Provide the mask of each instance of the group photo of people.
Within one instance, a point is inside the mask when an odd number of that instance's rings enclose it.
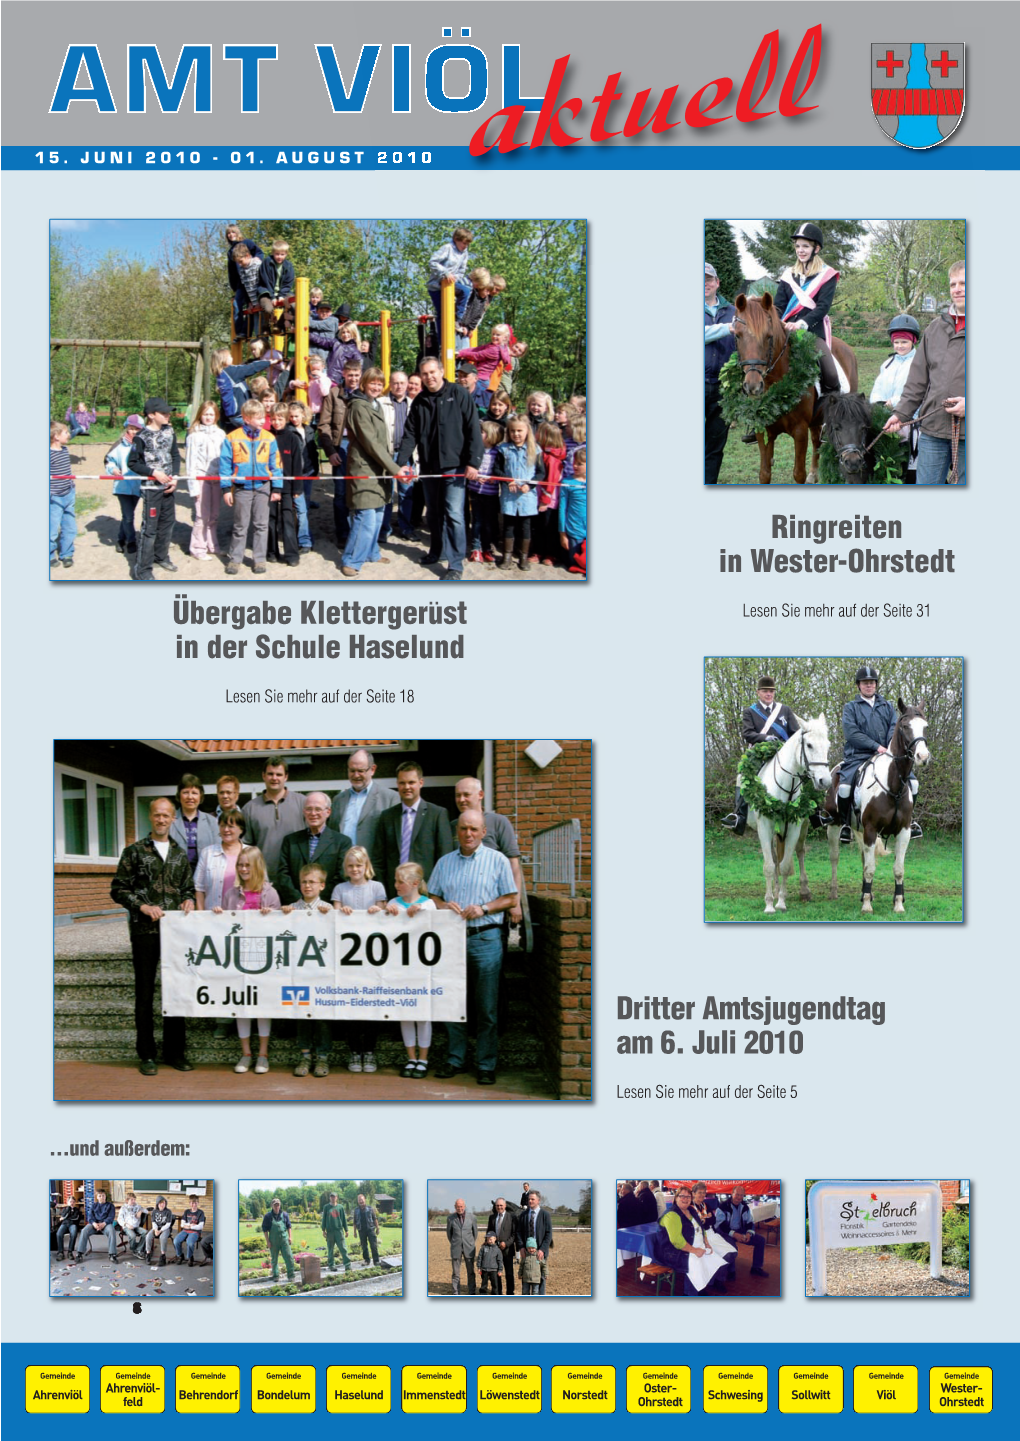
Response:
[[[86,1178],[49,1181],[50,1255],[50,1297],[124,1298],[142,1302],[161,1296],[195,1298],[215,1295],[213,1182],[205,1179],[117,1180]]]
[[[551,1097],[550,1072],[561,1054],[548,1051],[530,1013],[529,992],[539,974],[580,980],[580,953],[564,958],[558,935],[531,922],[546,887],[569,898],[581,879],[581,816],[591,817],[590,745],[586,742],[532,743],[480,741],[322,741],[298,742],[122,742],[97,755],[90,742],[57,743],[55,926],[56,1095],[71,1098],[283,1100],[364,1099],[414,1100]],[[398,929],[419,915],[445,910],[462,937],[467,1008],[462,1020],[375,1019],[371,1010],[355,1010],[350,1021],[295,1015],[196,1016],[167,1007],[161,921],[173,912],[193,917],[197,937],[202,915],[247,912],[280,918],[375,916]],[[104,1003],[115,998],[125,1034],[114,1033]],[[502,755],[517,763],[517,789],[499,768]]]
[[[430,1180],[427,1185],[428,1235],[428,1296],[562,1296],[591,1297],[592,1291],[591,1180],[489,1180]]]
[[[800,219],[706,220],[704,233],[705,485],[808,484],[966,486],[966,223],[963,219]]]
[[[580,579],[586,578],[586,226],[582,220],[245,220],[51,222],[50,566],[53,579],[209,580]]]
[[[402,1295],[403,1181],[346,1178],[326,1180],[243,1180],[238,1183],[238,1295],[243,1298],[305,1296],[335,1298],[398,1297]]]
[[[743,1297],[779,1297],[781,1290],[780,1204],[782,1187],[778,1180],[625,1179],[617,1182],[616,1296],[685,1297],[736,1295]]]
[[[873,656],[710,656],[705,659],[705,921],[888,922],[960,923],[963,918],[963,662],[961,657]]]

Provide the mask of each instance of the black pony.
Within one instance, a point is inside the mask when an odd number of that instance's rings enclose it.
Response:
[[[883,405],[871,405],[862,393],[828,395],[826,401],[824,437],[820,455],[819,476],[821,484],[902,484],[902,471],[907,459],[908,448],[902,445],[895,435],[881,433],[891,412]]]

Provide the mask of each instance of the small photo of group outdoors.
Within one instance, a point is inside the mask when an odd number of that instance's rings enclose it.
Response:
[[[966,222],[962,219],[825,219],[821,218],[705,221],[705,485],[966,485]]]
[[[592,1294],[592,1180],[477,1180],[432,1180],[427,1183],[428,1233],[428,1297],[471,1296],[564,1296],[590,1298]]]
[[[402,1291],[403,1184],[401,1180],[334,1179],[330,1180],[288,1180],[252,1179],[238,1182],[238,1293],[241,1298],[305,1296],[334,1298],[401,1297]]]
[[[587,232],[581,219],[125,219],[52,219],[50,231],[50,575],[53,580],[436,580],[583,580],[586,576]]]
[[[628,1180],[617,1181],[616,1258],[617,1295],[655,1297],[734,1295],[744,1298],[779,1297],[781,1293],[780,1180]]]
[[[225,739],[58,740],[54,744],[54,1097],[59,1100],[230,1101],[586,1100],[591,1098],[592,743],[576,739]]]
[[[963,922],[963,662],[961,657],[711,656],[705,659],[705,916],[706,922]]]
[[[970,1179],[894,1180],[809,1180],[805,1181],[806,1257],[805,1287],[807,1297],[874,1298],[967,1298],[970,1294]]]
[[[50,1245],[50,1297],[125,1298],[143,1302],[159,1297],[210,1298],[215,1292],[214,1241],[214,1182],[190,1178],[128,1180],[86,1178],[49,1180]]]

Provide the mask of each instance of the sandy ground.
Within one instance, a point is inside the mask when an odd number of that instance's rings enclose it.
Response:
[[[170,558],[178,568],[177,574],[155,570],[155,580],[174,585],[202,580],[273,581],[344,580],[334,539],[332,478],[328,476],[315,481],[312,498],[321,507],[311,512],[313,550],[302,554],[299,568],[271,564],[263,576],[252,575],[250,550],[237,577],[227,577],[224,572],[225,557],[197,560],[188,554],[193,503],[183,482],[177,492],[177,520],[171,542]],[[77,481],[78,497],[101,497],[100,507],[78,518],[78,531],[72,568],[54,567],[50,572],[51,579],[63,581],[98,580],[131,580],[126,557],[115,550],[121,512],[109,479]],[[446,565],[424,568],[417,562],[427,552],[428,534],[422,530],[414,541],[403,541],[393,535],[383,550],[391,562],[364,565],[358,580],[409,581],[438,580]],[[534,564],[526,573],[517,568],[505,572],[494,566],[465,563],[464,580],[516,582],[559,580],[583,582],[584,577],[571,575],[564,567]],[[70,447],[74,474],[101,475],[108,445],[77,442]],[[225,551],[231,531],[231,512],[225,505],[221,510],[217,534]],[[140,521],[140,506],[135,515],[136,527]]]
[[[591,1263],[592,1239],[589,1232],[556,1231],[547,1274],[546,1296],[592,1296]],[[448,1242],[445,1232],[429,1230],[428,1239],[428,1296],[452,1296],[451,1262]],[[462,1262],[460,1295],[466,1295],[466,1267]],[[515,1293],[520,1295],[520,1284],[515,1266]]]

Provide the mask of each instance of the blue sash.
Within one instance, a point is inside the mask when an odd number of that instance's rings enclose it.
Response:
[[[789,738],[789,734],[778,719],[770,726],[769,735],[774,734],[778,736],[784,741]],[[752,708],[766,720],[768,717],[769,713],[763,709],[760,703],[756,703]],[[768,740],[768,734],[764,739]]]

